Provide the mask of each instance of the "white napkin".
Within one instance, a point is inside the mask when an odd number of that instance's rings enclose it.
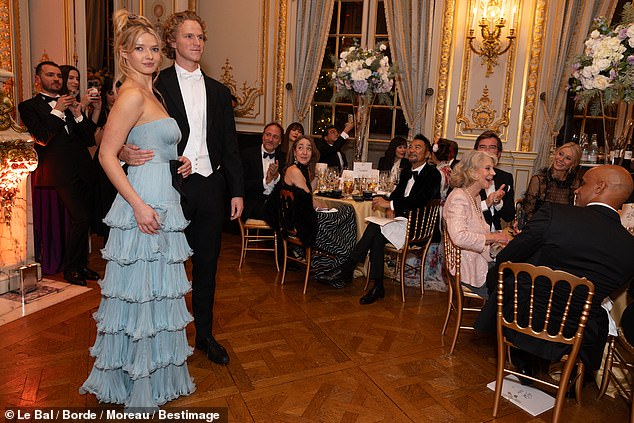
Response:
[[[373,216],[365,217],[365,221],[377,224],[381,227],[381,232],[386,239],[398,249],[402,248],[405,242],[405,239],[407,227],[407,220],[405,217],[387,218]]]

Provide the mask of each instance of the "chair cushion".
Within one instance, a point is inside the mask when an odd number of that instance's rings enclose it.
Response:
[[[248,218],[244,224],[245,226],[250,228],[254,228],[271,229],[269,225],[263,220]]]

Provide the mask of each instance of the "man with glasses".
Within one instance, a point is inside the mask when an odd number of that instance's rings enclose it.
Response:
[[[495,168],[494,184],[489,187],[485,192],[484,188],[480,193],[482,210],[485,219],[493,231],[502,229],[501,223],[501,219],[507,222],[511,222],[515,218],[514,187],[513,175],[496,167]],[[502,153],[502,143],[498,134],[493,131],[488,130],[479,135],[475,142],[474,150],[484,151],[490,155],[496,157],[498,164]]]

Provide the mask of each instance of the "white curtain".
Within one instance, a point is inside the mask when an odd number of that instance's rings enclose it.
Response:
[[[300,122],[304,120],[310,109],[316,87],[327,42],[334,4],[335,0],[313,0],[309,1],[298,1],[297,12],[295,55],[296,60],[293,87],[294,93],[295,118]]]
[[[405,119],[412,133],[422,132],[423,120],[426,104],[426,97],[425,93],[428,87],[429,77],[431,32],[433,27],[433,13],[435,2],[431,0],[385,0],[386,18],[392,58],[399,71],[396,82]]]
[[[555,2],[557,12],[552,14],[551,28],[561,28],[561,31],[551,31],[553,35],[551,44],[555,52],[550,61],[543,63],[542,88],[545,93],[545,99],[539,101],[542,125],[537,125],[535,132],[535,150],[538,154],[533,169],[537,170],[548,165],[550,148],[552,141],[553,131],[557,131],[562,125],[565,117],[566,95],[566,88],[568,80],[572,73],[571,65],[574,59],[582,53],[584,48],[584,43],[592,23],[593,18],[599,16],[609,16],[613,11],[613,6],[608,5],[609,2],[598,0],[568,0]]]

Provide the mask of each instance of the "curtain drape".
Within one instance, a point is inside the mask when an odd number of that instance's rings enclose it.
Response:
[[[88,0],[86,3],[86,18],[87,38],[86,43],[87,65],[95,68],[95,70],[99,70],[105,66],[104,59],[104,46],[106,38],[107,7],[108,3],[100,0]]]
[[[295,52],[296,60],[293,87],[295,94],[294,100],[295,116],[299,122],[304,120],[310,109],[316,87],[327,42],[334,4],[334,0],[298,1],[297,14]]]
[[[544,100],[540,100],[539,105],[546,124],[536,126],[535,137],[535,150],[538,154],[534,164],[534,171],[548,165],[550,149],[552,138],[552,131],[558,130],[562,125],[565,117],[566,95],[566,87],[572,72],[571,64],[575,57],[583,52],[585,39],[586,39],[594,17],[608,14],[614,11],[606,2],[599,0],[568,0],[559,2],[555,2],[557,9],[552,15],[551,27],[562,28],[561,31],[550,31],[554,34],[552,42],[553,49],[556,53],[548,63],[543,63],[544,70],[542,87],[546,95]],[[550,126],[546,116],[550,117]]]
[[[433,14],[435,2],[431,0],[385,0],[385,11],[392,58],[399,71],[396,82],[405,119],[411,132],[415,133],[422,132],[423,116],[426,106],[426,89],[428,88],[429,78],[431,32],[433,27]]]

